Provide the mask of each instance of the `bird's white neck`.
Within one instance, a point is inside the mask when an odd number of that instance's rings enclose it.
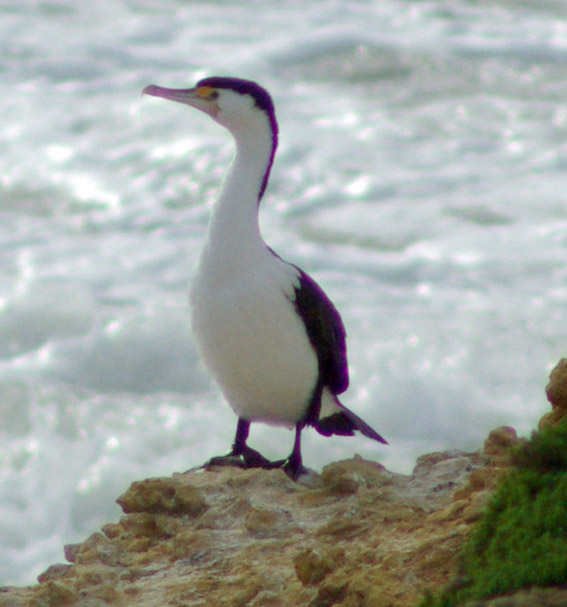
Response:
[[[265,175],[271,160],[272,144],[271,132],[266,127],[252,130],[246,130],[245,134],[235,133],[236,153],[231,166],[224,180],[210,219],[205,255],[221,264],[233,265],[240,260],[244,262],[260,248],[265,248],[260,232],[258,218],[259,195]]]

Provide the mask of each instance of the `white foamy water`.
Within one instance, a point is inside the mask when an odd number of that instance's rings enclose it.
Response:
[[[566,352],[567,256],[567,25],[564,2],[527,2],[285,1],[194,3],[102,0],[95,2],[17,0],[0,7],[0,584],[28,583],[49,564],[62,560],[62,545],[82,539],[120,514],[114,500],[133,480],[185,470],[229,449],[237,420],[201,368],[191,342],[186,306],[187,278],[204,238],[211,202],[232,154],[230,136],[205,116],[180,105],[139,96],[145,84],[186,87],[205,75],[232,75],[259,80],[274,96],[281,130],[280,149],[262,212],[263,236],[278,253],[312,273],[336,303],[347,326],[352,381],[344,400],[391,442],[386,448],[361,437],[324,439],[311,430],[304,433],[304,461],[316,469],[333,460],[359,453],[398,471],[410,471],[418,454],[445,448],[478,448],[490,428],[506,423],[528,433],[547,408],[543,391],[550,368]],[[250,442],[271,457],[283,457],[291,448],[291,432],[256,425]]]

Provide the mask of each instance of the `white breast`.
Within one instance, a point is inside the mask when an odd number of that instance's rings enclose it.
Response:
[[[296,269],[273,255],[263,246],[256,247],[245,255],[241,251],[233,263],[225,259],[223,267],[218,268],[218,258],[208,254],[207,246],[193,276],[190,295],[193,332],[204,363],[216,380],[225,396],[237,415],[245,419],[292,425],[304,416],[317,381],[318,366],[315,352],[309,341],[302,321],[294,308],[294,286],[298,286],[298,274]]]

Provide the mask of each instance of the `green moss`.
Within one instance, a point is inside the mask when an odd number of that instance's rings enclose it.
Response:
[[[512,462],[517,468],[537,471],[543,473],[559,473],[567,471],[567,421],[557,426],[547,428],[540,432],[535,432],[529,442],[521,448],[515,450],[512,457]]]
[[[567,422],[554,428],[549,428],[534,434],[529,442],[515,451],[512,456],[513,468],[502,481],[485,514],[473,532],[460,557],[459,573],[455,581],[437,596],[427,594],[419,607],[456,607],[471,599],[481,599],[504,594],[523,588],[567,585]]]

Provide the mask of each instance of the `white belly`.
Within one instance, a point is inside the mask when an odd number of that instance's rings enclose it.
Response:
[[[266,252],[266,257],[250,271],[234,274],[221,280],[213,280],[208,272],[199,266],[192,281],[191,292],[192,326],[197,345],[205,364],[219,385],[225,397],[238,416],[251,421],[258,420],[288,425],[292,425],[304,416],[317,381],[318,365],[315,352],[308,339],[302,320],[296,313],[293,302],[293,280],[298,278],[294,269]]]

